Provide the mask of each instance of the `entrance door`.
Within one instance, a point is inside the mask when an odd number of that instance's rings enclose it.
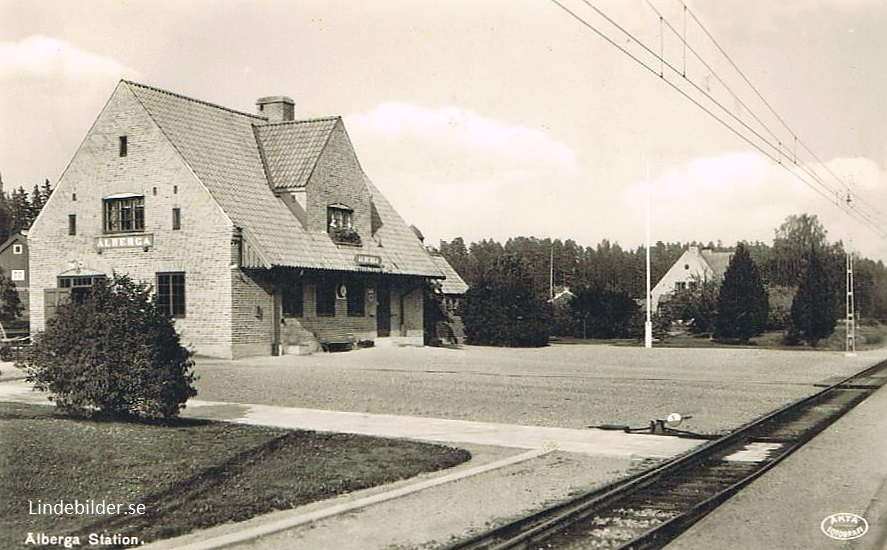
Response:
[[[377,288],[377,306],[376,310],[377,328],[377,333],[378,337],[390,337],[391,322],[390,285],[385,281],[380,281]]]

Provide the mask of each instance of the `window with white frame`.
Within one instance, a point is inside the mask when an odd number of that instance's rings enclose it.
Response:
[[[133,194],[121,194],[110,196],[103,199],[104,207],[104,233],[140,232],[144,231],[145,226],[144,203],[144,196]]]

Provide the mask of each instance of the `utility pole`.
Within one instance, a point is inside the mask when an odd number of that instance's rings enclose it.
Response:
[[[649,162],[648,160],[646,172],[647,194],[646,237],[646,301],[645,342],[645,348],[649,349],[652,348],[652,321],[651,317],[652,311],[651,276],[651,213],[652,194],[650,181],[649,168]]]
[[[846,288],[845,311],[846,315],[845,322],[845,356],[850,357],[856,356],[855,336],[856,330],[854,288],[853,265],[852,236],[848,238],[848,248],[846,252]],[[849,190],[846,199],[848,207],[852,206],[852,197]]]
[[[553,274],[553,252],[554,242],[552,239],[550,250],[550,274],[549,272],[550,278],[550,299],[554,298]]]

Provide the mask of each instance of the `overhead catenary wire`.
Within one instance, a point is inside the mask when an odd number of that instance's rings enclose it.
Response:
[[[642,67],[657,75],[668,85],[741,139],[784,168],[815,192],[880,235],[887,236],[886,232],[868,215],[841,200],[843,193],[831,187],[809,167],[797,162],[797,156],[783,147],[781,140],[775,137],[775,133],[755,116],[768,133],[778,141],[774,144],[737,116],[719,101],[686,76],[685,70],[679,70],[665,59],[664,53],[658,54],[627,30],[588,1],[583,0],[584,4],[617,29],[659,62],[659,70],[630,51],[559,0],[550,0],[554,4]],[[663,66],[681,76],[680,82],[685,82],[714,105],[710,108],[665,76]],[[782,118],[772,108],[755,87],[756,92],[792,136],[793,140],[798,139]],[[720,110],[753,135],[754,139],[729,123],[724,117],[717,114],[714,110]],[[823,166],[843,185],[839,178],[804,144],[800,143],[822,167]],[[686,49],[690,50],[711,72],[715,73],[694,49],[687,44],[685,35],[682,40]],[[661,27],[664,17],[660,17],[660,48],[664,48]],[[695,22],[701,25],[693,12],[686,9]],[[751,86],[747,77],[742,72],[741,77]],[[729,88],[720,77],[716,76],[725,88]],[[720,45],[716,44],[722,55],[726,55]],[[730,59],[730,63],[739,72],[738,66]],[[702,30],[713,40],[706,28]],[[798,171],[805,173],[809,179],[803,177]],[[798,170],[792,170],[791,165],[797,166]],[[746,111],[754,112],[745,105]],[[668,23],[670,29],[675,29]]]
[[[687,12],[693,20],[713,44],[719,52],[773,115],[791,135],[794,141],[796,157],[796,147],[800,143],[801,147],[841,185],[846,188],[848,192],[852,192],[851,186],[845,182],[803,142],[799,140],[796,134],[784,119],[774,108],[736,63],[702,22],[689,8],[683,0],[679,0],[686,16]],[[878,219],[884,220],[884,213],[863,200],[862,204],[874,214]],[[649,5],[651,0],[646,0]]]
[[[663,23],[681,41],[685,51],[689,51],[721,85],[732,98],[776,141],[777,145],[769,144],[781,152],[788,162],[795,164],[829,193],[833,195],[832,199],[838,204],[844,191],[829,186],[813,167],[798,162],[797,149],[798,144],[811,155],[818,165],[823,167],[838,182],[839,186],[850,192],[850,187],[845,183],[804,143],[800,141],[796,134],[763,96],[722,47],[682,1],[684,29],[682,34],[675,28],[654,5],[651,0],[644,0],[660,19],[660,55],[664,55],[663,39],[661,35]],[[792,149],[788,150],[783,142],[772,128],[762,120],[751,106],[743,100],[710,64],[689,43],[686,36],[686,13],[690,14],[706,35],[746,83],[791,136]],[[869,212],[863,212],[857,207],[859,214],[866,218],[865,223],[877,226],[876,220],[884,219],[883,213],[862,200],[863,209]],[[715,101],[710,94],[705,94]],[[719,103],[723,109],[728,110]],[[599,14],[600,10],[595,9]],[[628,33],[619,27],[623,32]]]

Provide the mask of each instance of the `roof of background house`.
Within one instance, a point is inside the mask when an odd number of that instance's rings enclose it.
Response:
[[[22,244],[27,245],[27,236],[22,233],[17,233],[12,235],[5,241],[0,245],[0,254],[7,249],[13,244],[17,242]]]
[[[432,253],[431,258],[446,278],[440,283],[442,293],[446,295],[458,295],[465,294],[469,288],[469,286],[449,263],[443,255]]]
[[[326,232],[312,232],[304,227],[281,200],[276,197],[270,186],[296,188],[305,186],[335,126],[343,123],[339,117],[282,123],[268,123],[264,117],[241,112],[126,80],[120,83],[131,91],[235,225],[243,229],[244,236],[257,249],[269,268],[273,265],[348,271],[380,271],[376,268],[359,267],[354,260],[356,252],[382,257],[382,273],[438,277],[442,275],[415,235],[371,182],[366,181],[372,195],[373,204],[382,224],[373,236],[363,236],[361,247],[335,245]],[[263,163],[260,147],[264,149],[266,163]]]
[[[734,252],[717,252],[710,249],[701,249],[700,253],[702,257],[708,264],[711,268],[717,278],[723,278]]]

